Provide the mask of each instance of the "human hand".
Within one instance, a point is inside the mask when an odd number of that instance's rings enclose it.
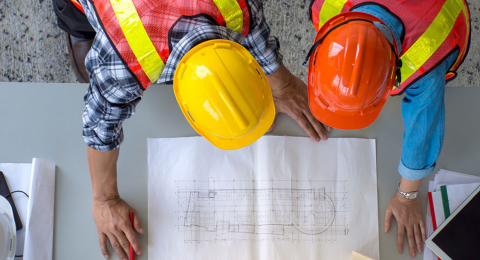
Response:
[[[104,257],[108,259],[110,255],[107,245],[107,237],[120,260],[128,260],[129,246],[131,244],[137,255],[141,254],[142,250],[135,231],[140,234],[144,233],[141,223],[135,210],[119,197],[117,197],[104,201],[94,201],[92,211],[97,228],[100,246]],[[129,214],[130,210],[134,212],[134,222],[135,232],[133,229],[130,221]]]
[[[308,90],[306,84],[301,80],[290,73],[286,67],[282,64],[280,68],[274,73],[268,76],[270,82],[277,115],[280,113],[285,113],[295,120],[300,126],[309,136],[313,140],[317,142],[328,139],[326,132],[331,132],[331,127],[324,125],[315,118],[309,109],[308,100]],[[272,131],[275,126],[275,120],[269,130]]]
[[[418,253],[422,253],[422,241],[425,242],[426,238],[426,230],[423,218],[422,208],[418,199],[409,200],[397,193],[390,201],[388,207],[387,205],[385,220],[385,232],[389,231],[391,224],[392,216],[395,216],[398,227],[398,249],[399,253],[403,253],[405,229],[407,232],[407,238],[411,256],[416,257],[415,247],[415,243]]]

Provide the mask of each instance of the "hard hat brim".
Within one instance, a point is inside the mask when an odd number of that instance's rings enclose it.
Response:
[[[322,107],[316,99],[313,88],[309,86],[308,88],[309,102],[309,106],[311,111],[315,118],[324,124],[336,129],[347,130],[358,130],[367,127],[373,123],[378,117],[387,99],[381,101],[375,108],[367,113],[362,114],[350,115],[342,114],[332,111],[325,107]]]

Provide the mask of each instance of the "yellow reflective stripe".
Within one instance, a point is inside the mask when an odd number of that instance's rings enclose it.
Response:
[[[144,27],[132,0],[109,0],[112,6],[126,39],[132,50],[143,70],[152,83],[156,82],[160,76],[165,66],[164,62],[162,61]]]
[[[346,3],[349,0],[326,0],[321,8],[319,16],[319,29],[330,19],[335,16],[340,14],[343,7]]]
[[[401,58],[403,65],[401,71],[402,82],[403,82],[416,72],[437,50],[445,40],[452,30],[456,20],[462,10],[463,3],[462,0],[447,0],[444,4],[439,13],[427,30],[423,34],[404,54]]]
[[[240,33],[242,32],[243,22],[243,12],[240,6],[236,0],[213,0],[220,11],[226,23],[227,28],[236,32]]]

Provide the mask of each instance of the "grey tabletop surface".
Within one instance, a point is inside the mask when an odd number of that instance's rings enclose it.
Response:
[[[56,164],[54,252],[53,258],[57,260],[72,259],[103,259],[98,243],[98,238],[94,222],[91,214],[92,194],[86,155],[86,146],[82,137],[82,127],[83,97],[88,86],[84,84],[44,84],[22,83],[0,83],[0,163],[28,163],[35,157],[50,160]],[[176,102],[171,86],[165,85],[154,85],[147,90],[143,99],[137,107],[136,115],[124,123],[125,141],[122,145],[118,165],[118,183],[121,196],[138,211],[144,228],[148,231],[147,206],[147,138],[185,137],[197,135],[184,118]],[[396,191],[400,178],[397,169],[401,152],[403,125],[400,107],[402,97],[389,98],[377,121],[367,128],[356,131],[346,131],[334,130],[329,137],[373,138],[377,140],[378,205],[379,213],[380,249],[381,260],[411,259],[407,247],[403,254],[397,253],[397,232],[395,221],[389,233],[383,233],[385,209],[389,201]],[[480,88],[446,88],[446,132],[443,150],[438,162],[435,172],[441,168],[480,176],[480,114]],[[307,136],[291,118],[281,114],[271,135]],[[426,212],[428,180],[434,179],[432,173],[422,183],[420,197],[424,213]],[[144,253],[138,260],[148,259],[147,238],[146,234],[140,237]],[[422,259],[423,255],[417,255],[416,259]]]

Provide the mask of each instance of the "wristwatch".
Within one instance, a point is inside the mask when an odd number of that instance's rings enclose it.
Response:
[[[401,190],[399,185],[398,189],[398,193],[402,195],[405,198],[409,200],[413,200],[417,198],[418,192],[419,191],[412,192],[408,192],[408,193]]]

